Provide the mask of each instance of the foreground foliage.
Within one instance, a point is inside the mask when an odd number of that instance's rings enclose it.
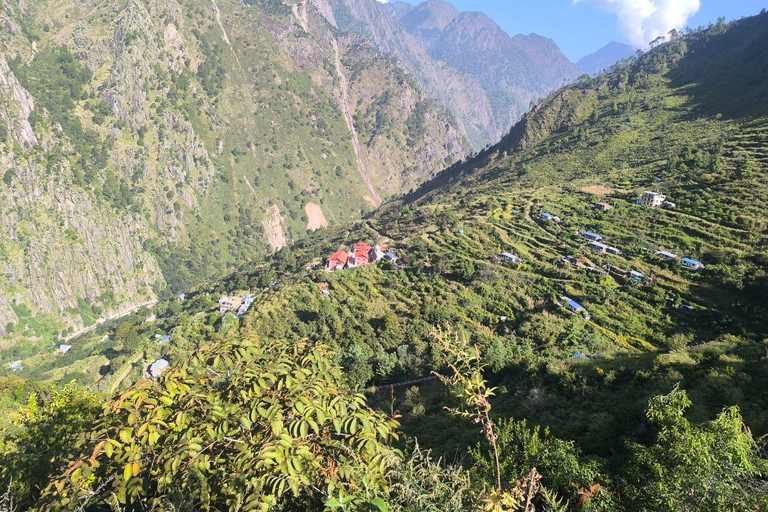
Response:
[[[63,477],[48,488],[39,510],[98,509],[107,506],[114,509],[136,510],[164,508],[208,510],[258,510],[318,507],[325,497],[384,493],[389,465],[399,454],[387,444],[397,438],[395,422],[367,408],[364,397],[348,392],[341,373],[322,346],[291,345],[245,338],[226,342],[199,352],[191,362],[171,371],[157,382],[144,381],[109,404],[96,428],[86,438],[81,456],[68,467]]]

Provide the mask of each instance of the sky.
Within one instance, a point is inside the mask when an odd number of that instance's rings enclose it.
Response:
[[[729,20],[756,14],[768,6],[768,0],[447,0],[461,10],[481,11],[493,19],[511,35],[533,32],[553,39],[570,60],[575,62],[582,57],[595,51],[611,41],[623,42],[639,48],[673,28],[695,27],[713,22],[722,16]],[[415,5],[419,0],[407,0]]]

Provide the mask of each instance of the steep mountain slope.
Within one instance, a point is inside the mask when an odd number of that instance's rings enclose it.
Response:
[[[332,227],[260,261],[247,264],[223,279],[78,339],[65,355],[41,354],[22,360],[28,376],[63,383],[74,378],[95,388],[115,392],[141,376],[149,362],[163,356],[180,371],[168,379],[186,378],[190,352],[228,350],[234,340],[281,340],[275,347],[329,346],[353,388],[369,387],[370,403],[391,415],[401,414],[404,433],[445,456],[461,458],[466,447],[486,442],[475,422],[447,415],[445,405],[457,405],[431,373],[451,364],[438,339],[475,346],[496,391],[492,414],[507,442],[500,455],[511,483],[536,468],[570,510],[653,510],[661,498],[670,501],[669,510],[695,510],[699,505],[677,506],[690,498],[690,489],[708,489],[725,480],[728,490],[693,496],[697,502],[727,500],[729,509],[766,507],[765,457],[757,440],[768,431],[768,364],[767,351],[768,229],[763,213],[768,200],[768,93],[768,14],[705,29],[660,46],[609,74],[583,80],[548,97],[493,148],[451,168],[409,196],[383,206],[358,223]],[[385,244],[401,259],[327,273],[321,268],[328,255],[361,240]],[[192,373],[191,384],[217,396],[240,371],[218,373],[224,359],[201,358],[216,374]],[[251,309],[239,318],[215,311],[220,296],[253,293]],[[635,203],[645,189],[665,193],[677,208],[648,208]],[[486,443],[470,453],[476,477],[491,482],[481,452],[490,450]],[[598,232],[613,252],[588,244],[582,231]],[[731,470],[737,458],[753,470],[743,482]],[[683,255],[701,260],[703,269],[685,268],[680,262]],[[734,444],[745,447],[739,458],[721,450]],[[21,356],[11,348],[2,352],[4,363]],[[236,435],[249,428],[233,413]],[[678,259],[665,260],[656,250],[677,253]],[[504,251],[520,257],[519,264],[501,256]],[[164,381],[143,385],[164,392]],[[239,405],[242,393],[231,392],[229,399]],[[710,442],[700,444],[699,428]],[[126,470],[110,462],[112,472]]]
[[[576,64],[579,69],[591,75],[594,75],[608,69],[615,64],[624,59],[632,57],[636,54],[636,49],[628,45],[613,41],[591,54],[585,56],[579,60]]]
[[[512,387],[502,402],[524,417],[554,425],[599,454],[600,428],[618,432],[636,427],[647,397],[680,381],[705,400],[695,414],[705,415],[725,404],[739,403],[755,432],[768,432],[765,395],[753,391],[766,386],[763,340],[768,334],[765,322],[768,228],[761,213],[768,200],[766,92],[767,58],[763,44],[768,34],[764,15],[705,30],[666,44],[615,72],[581,82],[547,98],[498,145],[462,165],[455,165],[409,197],[381,208],[357,225],[330,229],[282,251],[265,263],[246,265],[225,280],[156,309],[158,320],[147,322],[147,310],[119,330],[108,325],[80,341],[64,358],[45,355],[23,361],[35,375],[54,380],[74,376],[107,387],[124,363],[137,375],[141,365],[129,361],[138,348],[149,359],[163,355],[174,361],[205,340],[206,333],[234,328],[236,322],[209,313],[219,294],[259,289],[245,324],[264,338],[331,339],[356,386],[421,377],[441,364],[429,342],[431,330],[448,325],[472,338],[494,370],[525,373],[525,364],[538,368],[534,379]],[[558,401],[579,393],[562,380],[587,376],[597,365],[611,369],[627,386],[627,417],[609,416],[580,433],[585,421],[618,391],[610,382],[596,387],[594,404],[582,396],[572,406],[584,408],[575,424],[563,421],[574,410],[561,404],[520,410],[539,382],[545,382]],[[402,257],[403,265],[370,266],[333,273],[314,270],[330,253],[360,240],[385,243]],[[729,364],[736,373],[727,377],[728,393],[710,394],[708,380],[699,371],[679,373],[692,360],[709,366],[718,380]],[[678,205],[675,209],[642,208],[634,203],[645,189],[663,192]],[[600,233],[620,254],[593,251],[578,233],[585,230]],[[565,310],[562,295],[574,299],[590,311],[590,322]],[[602,355],[603,361],[582,365],[572,359],[573,352]],[[685,255],[702,261],[704,270],[684,269],[678,258]],[[518,255],[523,263],[513,266],[495,258],[504,250]],[[84,355],[95,354],[106,369],[98,377]],[[157,345],[154,333],[173,333],[170,345]],[[676,252],[678,260],[664,261],[655,250]],[[11,350],[4,352],[5,362],[22,355]],[[598,200],[612,207],[603,212],[593,207]],[[542,219],[543,212],[559,216],[560,222]],[[638,282],[628,276],[629,269],[644,275]],[[753,392],[742,393],[748,382]]]
[[[0,71],[0,160],[3,164],[0,306],[0,334],[32,339],[91,325],[97,317],[114,314],[153,301],[168,284],[173,291],[223,271],[235,263],[281,247],[308,228],[355,219],[390,195],[411,189],[465,153],[465,142],[456,127],[393,63],[359,38],[339,33],[326,19],[328,13],[303,3],[277,1],[246,3],[205,0],[126,1],[79,4],[9,2],[2,12]]]
[[[369,41],[378,49],[389,56],[419,84],[424,92],[438,104],[443,110],[452,114],[473,146],[479,148],[496,139],[506,131],[494,124],[493,111],[486,94],[478,80],[430,57],[425,49],[402,25],[391,13],[390,9],[376,0],[309,0],[316,5],[327,4],[331,6],[334,20],[339,28],[359,35]]]

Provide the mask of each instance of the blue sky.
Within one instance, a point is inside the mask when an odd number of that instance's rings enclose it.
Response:
[[[661,33],[665,33],[676,24],[694,27],[716,21],[717,17],[724,16],[729,20],[759,13],[761,9],[768,8],[768,0],[575,0],[488,0],[447,0],[461,10],[481,11],[493,19],[511,35],[533,32],[554,39],[566,55],[574,62],[611,41],[617,41],[638,46],[640,41],[648,42]],[[420,3],[416,0],[408,0],[413,4]]]

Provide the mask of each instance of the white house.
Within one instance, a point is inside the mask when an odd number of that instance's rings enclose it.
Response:
[[[657,192],[645,191],[641,199],[640,200],[640,204],[644,206],[656,208],[662,206],[666,200],[666,196]]]
[[[521,259],[517,256],[508,252],[503,252],[499,255],[503,260],[511,262],[517,264],[521,262]]]
[[[694,270],[699,270],[704,268],[704,265],[700,261],[686,257],[681,260],[681,264],[685,267]]]

